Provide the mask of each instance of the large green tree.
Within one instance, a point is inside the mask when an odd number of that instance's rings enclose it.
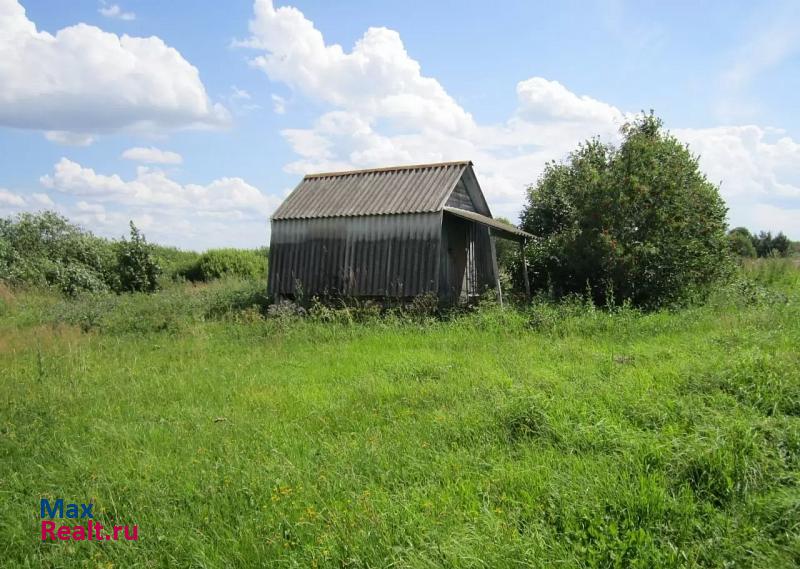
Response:
[[[661,120],[651,113],[641,115],[621,128],[622,142],[618,147],[593,139],[581,144],[563,163],[549,162],[537,183],[529,188],[527,204],[521,217],[522,228],[538,237],[529,247],[530,278],[535,288],[551,290],[556,296],[589,293],[597,303],[618,303],[627,300],[640,307],[655,308],[705,294],[728,267],[728,241],[726,235],[726,207],[716,186],[709,182],[698,166],[698,160],[687,147],[663,129]]]

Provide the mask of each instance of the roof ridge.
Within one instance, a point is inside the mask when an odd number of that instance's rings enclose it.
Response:
[[[427,169],[439,167],[462,165],[467,165],[472,166],[472,160],[463,160],[461,161],[455,161],[432,163],[415,164],[363,169],[332,172],[314,173],[305,175],[304,179],[327,177],[335,177],[364,174],[368,173],[387,172],[414,169]]]

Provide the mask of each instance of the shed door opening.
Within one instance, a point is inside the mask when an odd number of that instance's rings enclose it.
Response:
[[[453,301],[457,301],[461,298],[464,288],[468,258],[468,251],[470,244],[469,233],[470,223],[466,221],[453,216],[444,216],[442,227],[442,255],[440,268],[441,272],[440,289],[441,295]]]

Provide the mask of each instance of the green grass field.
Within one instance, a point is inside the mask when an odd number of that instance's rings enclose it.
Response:
[[[800,271],[786,263],[781,268],[759,263],[744,280],[722,290],[706,306],[644,315],[627,309],[609,313],[576,303],[501,310],[491,307],[440,322],[389,318],[350,323],[344,319],[263,319],[254,309],[211,319],[186,307],[208,290],[187,288],[112,302],[90,318],[74,317],[75,308],[44,294],[3,290],[0,312],[0,503],[0,564],[11,567],[693,567],[796,567],[800,562]],[[43,497],[95,503],[96,518],[103,523],[138,524],[139,542],[41,542],[39,500]]]

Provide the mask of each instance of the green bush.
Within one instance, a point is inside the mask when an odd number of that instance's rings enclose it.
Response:
[[[0,278],[14,285],[24,285],[56,288],[66,294],[73,295],[80,291],[99,292],[110,290],[115,270],[115,258],[111,243],[88,232],[56,213],[47,211],[39,213],[22,213],[14,218],[0,219]]]
[[[265,249],[253,250],[225,248],[210,250],[200,255],[197,263],[196,276],[199,280],[208,281],[225,277],[236,277],[245,279],[262,280],[266,278],[267,266],[267,255]]]
[[[158,280],[161,270],[155,258],[152,246],[147,243],[144,236],[131,221],[130,226],[130,240],[123,239],[116,244],[117,264],[117,274],[119,281],[118,289],[123,292],[154,292],[158,287]]]
[[[265,315],[269,305],[266,288],[266,283],[252,280],[241,280],[228,278],[220,281],[204,291],[203,308],[203,316],[209,318],[224,318],[232,316],[236,319],[242,311],[254,311]]]
[[[749,258],[753,258],[757,256],[757,251],[753,241],[753,237],[747,229],[743,227],[738,227],[729,231],[728,235],[729,245],[732,252],[740,257]]]
[[[197,274],[197,264],[201,254],[194,251],[189,251],[183,250],[173,247],[152,244],[152,251],[157,263],[162,268],[161,277],[161,285],[162,287],[171,282],[179,282],[185,280],[197,281],[201,280]]]
[[[82,292],[102,292],[108,290],[108,285],[103,279],[103,275],[96,272],[84,265],[76,263],[72,263],[61,267],[57,265],[54,269],[56,276],[56,280],[61,291],[68,296],[74,296]]]
[[[130,240],[115,242],[95,236],[57,213],[45,211],[38,213],[23,213],[13,218],[0,219],[0,279],[17,286],[52,287],[69,296],[75,296],[82,293],[125,292],[140,291],[151,292],[157,288],[160,269],[155,255],[156,250],[131,222]]]
[[[662,122],[650,113],[621,128],[624,139],[619,148],[593,140],[586,142],[570,155],[566,163],[549,163],[537,183],[529,189],[527,205],[522,213],[522,228],[538,237],[526,250],[531,262],[529,277],[535,289],[550,290],[557,297],[588,292],[597,304],[616,304],[629,301],[635,306],[651,309],[706,295],[718,279],[729,270],[729,250],[725,230],[726,207],[717,189],[699,169],[697,160],[683,144],[662,129]]]

